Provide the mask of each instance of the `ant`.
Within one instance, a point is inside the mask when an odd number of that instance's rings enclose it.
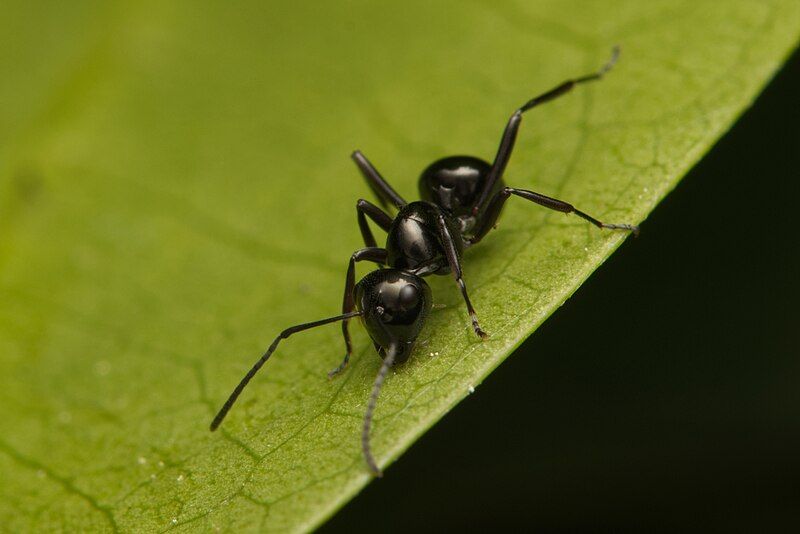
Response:
[[[357,221],[366,247],[352,254],[348,265],[341,315],[291,327],[282,332],[236,387],[210,425],[212,431],[218,427],[244,388],[276,349],[280,341],[295,333],[319,326],[341,321],[346,353],[341,363],[327,375],[332,378],[347,367],[352,349],[348,326],[350,319],[360,317],[382,361],[369,398],[363,422],[361,439],[363,455],[374,476],[383,476],[371,452],[369,438],[373,415],[379,393],[390,368],[407,360],[432,306],[432,292],[422,276],[452,274],[464,299],[474,332],[483,340],[488,336],[481,328],[466,289],[460,259],[464,250],[480,242],[496,224],[506,199],[513,195],[566,214],[573,213],[602,229],[623,230],[638,234],[638,226],[605,223],[577,209],[569,203],[528,190],[508,187],[503,183],[503,174],[513,149],[524,112],[570,92],[576,85],[601,79],[616,64],[620,48],[614,47],[610,60],[595,73],[566,81],[525,103],[512,114],[506,126],[493,164],[472,156],[452,156],[435,161],[423,171],[419,180],[420,201],[406,202],[388,183],[360,151],[354,151],[352,158],[384,209],[360,198],[357,203]],[[355,283],[355,262],[369,261],[380,267]],[[379,248],[366,218],[371,220],[387,233],[386,248]],[[399,213],[393,218],[383,210],[394,204]]]
[[[412,270],[420,276],[452,273],[464,299],[475,333],[484,340],[488,336],[480,327],[463,279],[460,258],[464,250],[480,242],[496,224],[506,200],[515,195],[545,207],[568,214],[573,213],[602,229],[623,230],[638,234],[638,226],[605,223],[577,209],[569,203],[528,190],[508,187],[503,183],[503,174],[511,155],[523,115],[526,111],[565,94],[580,84],[601,79],[615,64],[619,55],[619,48],[614,46],[610,60],[597,72],[567,81],[525,103],[512,114],[506,126],[493,164],[472,156],[451,156],[440,159],[429,165],[420,176],[418,186],[422,200],[408,203],[394,190],[365,156],[357,149],[351,156],[370,188],[376,195],[383,209],[363,199],[359,199],[356,206],[358,223],[366,248],[355,252],[348,271],[348,283],[354,262],[364,259],[399,269]],[[385,249],[379,249],[367,222],[367,217],[389,234]],[[394,219],[385,212],[390,203],[399,211]],[[348,298],[350,283],[345,290],[344,313],[350,308]],[[345,321],[343,330],[349,352],[349,340]],[[348,363],[346,359],[334,373],[339,371]]]

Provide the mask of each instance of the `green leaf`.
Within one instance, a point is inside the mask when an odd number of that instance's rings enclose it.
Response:
[[[0,468],[0,522],[8,531],[295,530],[317,526],[370,481],[359,446],[361,419],[379,362],[366,335],[356,326],[354,364],[333,382],[324,376],[344,355],[336,325],[293,336],[252,383],[217,434],[207,432],[213,413],[275,334],[290,325],[337,314],[347,257],[361,245],[353,204],[369,192],[347,156],[353,148],[361,148],[403,195],[414,199],[419,170],[438,157],[458,152],[492,158],[505,120],[526,99],[566,79],[599,68],[616,42],[622,45],[622,59],[610,76],[526,115],[506,181],[566,200],[610,222],[640,222],[748,105],[798,41],[800,6],[796,0],[584,3],[546,2],[259,3],[245,4],[56,2],[33,6],[17,0],[6,3],[0,25]],[[412,361],[392,372],[379,399],[372,448],[384,467],[457,403],[572,293],[625,237],[517,200],[510,201],[498,229],[465,257],[466,282],[490,340],[481,343],[472,333],[460,296],[448,276],[430,280],[437,301],[447,306],[431,316]]]

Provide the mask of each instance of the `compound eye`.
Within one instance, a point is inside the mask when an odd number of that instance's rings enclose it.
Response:
[[[417,306],[419,299],[419,290],[413,285],[409,284],[400,289],[399,296],[399,302],[400,306],[404,309],[411,309]]]

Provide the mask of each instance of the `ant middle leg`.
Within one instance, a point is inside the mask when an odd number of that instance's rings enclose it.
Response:
[[[359,199],[356,206],[357,212],[358,224],[366,247],[376,248],[377,244],[373,234],[369,227],[366,217],[368,217],[380,227],[383,231],[388,232],[392,222],[392,218],[377,206],[363,199]]]
[[[474,228],[474,235],[466,241],[470,246],[477,243],[495,226],[503,205],[511,195],[515,195],[550,209],[568,214],[573,213],[601,229],[622,230],[631,232],[637,236],[639,232],[639,227],[631,224],[613,224],[603,222],[577,209],[569,203],[528,190],[505,187],[494,196]]]
[[[513,149],[522,118],[522,114],[535,107],[555,99],[569,92],[577,85],[601,79],[615,64],[619,56],[619,47],[615,46],[612,50],[612,55],[608,62],[596,72],[566,81],[546,92],[531,99],[515,111],[510,118],[505,129],[493,164],[477,202],[473,209],[473,215],[477,215],[486,203],[490,194],[497,182],[501,179]]]
[[[383,208],[388,208],[388,204],[390,203],[399,209],[408,204],[388,183],[361,151],[357,150],[351,154],[351,157],[359,169],[369,186],[376,195]]]
[[[355,284],[355,263],[359,261],[370,261],[382,265],[386,263],[387,259],[387,252],[384,248],[368,247],[359,250],[353,253],[349,261],[346,278],[342,309],[344,314],[352,313],[355,308],[354,290]],[[341,363],[327,374],[331,379],[345,369],[349,362],[350,356],[352,352],[352,344],[349,332],[349,319],[342,320],[342,330],[346,348],[346,353]]]
[[[480,327],[476,313],[469,299],[461,268],[460,262],[453,238],[448,228],[443,214],[439,213],[437,220],[437,224],[447,260],[452,273],[464,299],[470,316],[474,332],[482,339],[486,339],[488,336]]]

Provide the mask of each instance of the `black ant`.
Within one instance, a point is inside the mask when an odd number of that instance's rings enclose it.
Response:
[[[283,331],[236,387],[211,424],[212,431],[218,427],[243,389],[274,351],[280,341],[298,332],[341,320],[346,349],[344,360],[328,374],[332,378],[347,366],[352,350],[348,327],[349,319],[361,318],[383,362],[373,385],[362,427],[362,448],[365,459],[373,474],[381,476],[381,471],[371,453],[369,438],[373,413],[382,384],[391,367],[407,360],[432,305],[431,291],[423,276],[452,273],[464,299],[475,333],[484,340],[487,336],[480,327],[463,279],[460,258],[465,249],[478,243],[496,224],[505,201],[513,194],[545,207],[568,214],[573,213],[600,228],[638,232],[638,227],[630,224],[607,224],[577,209],[569,203],[534,192],[505,186],[502,176],[511,154],[524,112],[567,93],[577,85],[601,79],[615,64],[620,50],[615,46],[610,60],[597,72],[567,81],[527,102],[513,113],[506,126],[493,164],[471,156],[452,156],[435,161],[423,171],[419,181],[420,201],[408,203],[393,189],[360,151],[354,151],[352,158],[385,209],[390,203],[399,210],[394,219],[379,207],[363,199],[357,201],[357,220],[366,247],[355,252],[349,260],[341,315],[292,327]],[[355,262],[370,261],[382,266],[355,283]],[[388,233],[385,248],[379,248],[367,222],[367,217]]]

